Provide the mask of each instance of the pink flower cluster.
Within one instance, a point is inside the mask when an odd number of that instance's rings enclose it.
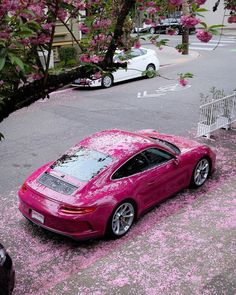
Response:
[[[195,3],[199,5],[199,6],[205,4],[206,0],[195,0]]]
[[[112,21],[109,19],[101,19],[103,20],[98,20],[93,23],[92,25],[94,29],[107,29],[110,25],[111,27]]]
[[[205,43],[209,42],[212,38],[212,34],[207,31],[203,29],[198,29],[196,33],[196,37],[202,42],[206,42]]]
[[[94,55],[91,56],[87,54],[82,54],[80,57],[80,61],[86,63],[98,63],[102,60],[101,57]]]
[[[90,30],[84,23],[80,23],[78,27],[78,28],[81,32],[85,34],[89,32]]]
[[[236,15],[233,15],[228,18],[228,23],[236,23]]]
[[[196,18],[195,16],[189,15],[185,15],[181,16],[181,24],[186,27],[189,28],[191,28],[195,26],[200,23],[200,19]]]
[[[182,4],[183,0],[169,0],[169,3],[172,5],[176,6],[180,6]]]
[[[179,80],[179,84],[184,87],[185,86],[189,83],[188,82],[186,79],[180,78]]]

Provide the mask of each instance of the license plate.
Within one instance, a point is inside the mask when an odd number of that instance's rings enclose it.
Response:
[[[31,216],[32,218],[38,221],[43,224],[44,222],[44,216],[41,214],[33,210],[32,209]]]

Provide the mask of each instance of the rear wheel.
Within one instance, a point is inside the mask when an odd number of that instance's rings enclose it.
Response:
[[[192,175],[191,186],[194,187],[199,187],[203,185],[207,179],[209,175],[210,171],[210,163],[208,159],[207,158],[203,158],[199,160],[199,161],[195,167]]]
[[[155,28],[153,27],[152,26],[149,30],[150,34],[155,34]]]
[[[101,84],[102,82],[102,87],[107,88],[111,87],[113,83],[113,79],[112,75],[108,74],[106,74],[102,77],[102,81]]]
[[[129,201],[125,201],[118,205],[111,215],[108,225],[108,234],[113,238],[119,238],[123,236],[128,232],[132,225],[134,221],[135,213],[135,209],[133,204]]]

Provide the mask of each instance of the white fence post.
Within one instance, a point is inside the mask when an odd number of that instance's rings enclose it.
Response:
[[[211,132],[221,128],[226,128],[226,129],[230,128],[232,123],[236,120],[236,91],[234,94],[227,96],[221,98],[215,99],[200,106],[200,118],[198,124],[197,133],[196,137],[206,136],[209,140]]]

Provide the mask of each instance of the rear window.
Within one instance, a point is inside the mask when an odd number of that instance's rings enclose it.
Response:
[[[112,162],[112,158],[109,156],[100,152],[83,147],[81,147],[78,151],[71,155],[65,154],[50,167],[55,171],[68,175],[77,179],[84,182],[88,181],[98,174],[101,170],[108,166]]]

